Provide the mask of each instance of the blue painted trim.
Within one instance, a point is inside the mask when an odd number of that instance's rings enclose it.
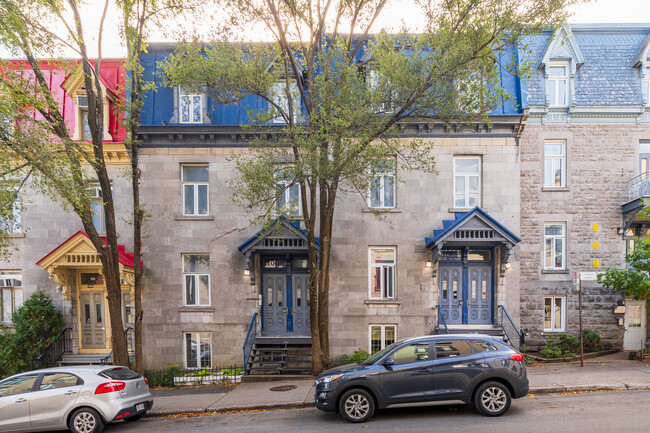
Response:
[[[514,243],[519,243],[521,239],[479,207],[477,206],[470,211],[464,214],[459,218],[459,214],[456,214],[456,219],[454,223],[441,231],[437,230],[434,230],[434,238],[426,237],[425,239],[427,249],[432,249],[435,244],[437,243],[448,234],[456,230],[461,225],[476,214],[479,214],[485,218],[490,225],[502,232]]]

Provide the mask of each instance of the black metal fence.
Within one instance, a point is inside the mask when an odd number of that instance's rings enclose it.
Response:
[[[72,345],[70,334],[72,330],[71,328],[65,328],[50,345],[46,347],[42,353],[32,360],[32,365],[34,369],[53,367],[62,357],[64,353],[71,351]]]
[[[244,374],[244,367],[237,366],[197,369],[181,369],[177,366],[168,366],[165,370],[149,371],[145,371],[145,376],[147,379],[150,387],[165,386],[163,387],[184,386],[211,384],[218,384],[237,383],[241,382],[241,378]]]

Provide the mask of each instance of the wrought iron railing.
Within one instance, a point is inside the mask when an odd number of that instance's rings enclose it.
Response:
[[[631,200],[637,198],[646,196],[650,196],[650,172],[645,172],[627,181],[628,183],[628,199]]]
[[[56,338],[53,343],[46,347],[43,352],[33,359],[32,363],[34,368],[48,368],[54,366],[58,361],[62,359],[63,354],[71,351],[71,340],[70,336],[71,328],[65,328]]]
[[[512,319],[503,305],[498,305],[499,313],[499,320],[500,326],[503,330],[505,334],[507,341],[511,346],[517,350],[520,350],[521,342],[521,334],[515,325]]]
[[[161,386],[169,387],[174,386],[196,385],[205,384],[232,384],[241,382],[241,378],[244,373],[244,368],[240,365],[217,367],[209,367],[190,369],[181,369],[176,365],[170,365],[165,370],[151,371],[145,371],[145,376],[148,380],[150,387]]]
[[[440,306],[437,307],[438,315],[438,332],[441,334],[449,334],[448,326],[447,325],[445,320],[444,315]]]
[[[127,352],[129,356],[129,361],[132,361],[135,355],[134,344],[135,344],[134,340],[133,329],[132,327],[127,327],[124,331],[126,341],[127,345]],[[112,355],[113,349],[108,354],[108,355],[100,360],[102,365],[112,364]]]
[[[243,347],[244,368],[247,369],[249,359],[251,354],[254,342],[256,338],[257,332],[257,322],[256,320],[258,312],[255,312],[251,320],[245,341]]]

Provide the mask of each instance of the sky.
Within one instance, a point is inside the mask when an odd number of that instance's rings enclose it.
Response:
[[[593,0],[589,3],[580,5],[572,8],[573,16],[568,22],[573,23],[650,23],[650,0]],[[393,0],[375,25],[376,29],[399,27],[400,22],[395,17],[404,17],[404,20],[409,27],[417,26],[421,19],[421,15],[415,6],[413,0]],[[114,12],[108,14],[105,29],[105,43],[103,49],[103,57],[123,57],[126,51],[121,45],[118,33],[119,16]],[[87,39],[96,34],[97,30],[91,23],[98,23],[104,1],[90,0],[87,7],[83,11],[87,34]],[[163,31],[154,31],[148,41],[157,41],[174,40],[173,36],[165,35]],[[261,40],[261,24],[244,37],[249,40]],[[207,29],[210,20],[204,18],[205,22],[200,24]],[[94,45],[91,49],[91,55],[97,52]],[[69,57],[77,57],[73,53],[69,53]],[[0,49],[0,56],[6,55]]]

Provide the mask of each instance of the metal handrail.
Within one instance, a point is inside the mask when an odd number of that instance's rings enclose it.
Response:
[[[627,181],[628,185],[628,199],[632,199],[650,195],[650,172],[644,172]]]
[[[53,342],[46,347],[43,352],[33,359],[32,362],[35,368],[48,368],[54,366],[62,357],[64,353],[70,351],[69,336],[69,332],[73,329],[68,327],[62,330]],[[42,364],[44,360],[45,362],[44,367]]]
[[[250,356],[252,352],[252,348],[256,337],[257,331],[257,325],[256,318],[258,313],[256,311],[252,317],[243,347],[244,367],[245,371],[247,369]]]
[[[438,314],[438,325],[439,333],[449,334],[448,326],[447,325],[443,314],[442,313],[441,306],[437,306]],[[444,328],[444,332],[442,332],[443,326]]]
[[[500,319],[500,325],[504,332],[508,340],[509,344],[517,350],[520,350],[521,340],[521,334],[515,325],[512,319],[506,309],[504,305],[499,305],[498,307],[501,312]],[[510,333],[507,326],[504,326],[504,317],[506,318],[505,325],[509,325],[510,329]]]
[[[129,358],[131,361],[131,355],[134,354],[134,349],[131,347],[130,349],[129,338],[130,332],[133,331],[133,327],[127,327],[124,331],[126,341],[127,345],[127,353],[129,354]],[[113,351],[111,348],[111,350],[106,357],[102,358],[101,359],[100,361],[102,365],[106,365],[110,363],[111,365],[112,363],[112,355]]]

